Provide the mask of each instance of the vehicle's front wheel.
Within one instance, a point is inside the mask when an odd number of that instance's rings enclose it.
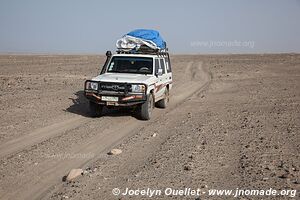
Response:
[[[166,108],[169,102],[169,89],[166,87],[164,95],[164,99],[160,100],[156,103],[156,106],[159,108]]]
[[[140,118],[143,120],[149,120],[151,117],[152,111],[154,107],[154,99],[153,94],[150,93],[147,98],[146,102],[141,105],[139,110]]]
[[[91,101],[89,101],[89,105],[90,115],[93,117],[100,117],[102,113],[103,106],[98,104]]]

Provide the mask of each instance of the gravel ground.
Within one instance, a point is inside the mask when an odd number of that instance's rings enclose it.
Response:
[[[300,138],[299,134],[300,116],[300,54],[280,54],[275,55],[214,55],[198,56],[180,55],[172,56],[174,75],[174,89],[171,93],[171,104],[167,110],[155,109],[154,116],[149,122],[141,122],[128,112],[107,111],[104,117],[97,119],[90,118],[86,110],[86,102],[81,93],[84,80],[96,74],[104,60],[103,56],[0,56],[0,117],[1,132],[0,137],[0,199],[292,199],[283,195],[270,196],[226,196],[208,195],[214,189],[223,189],[235,191],[239,189],[275,190],[298,190],[293,199],[299,198],[300,180]],[[123,195],[114,196],[111,191],[118,187],[122,193],[128,188],[132,190],[150,189],[164,192],[166,188],[174,189],[173,195],[160,194],[154,195],[127,196]],[[73,168],[84,168],[84,174],[71,182],[62,182],[62,177]],[[199,195],[176,195],[176,190],[185,188],[200,189]],[[121,149],[122,153],[118,155],[107,155],[112,148]]]

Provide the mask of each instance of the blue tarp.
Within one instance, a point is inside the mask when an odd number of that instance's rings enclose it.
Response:
[[[160,36],[159,32],[155,30],[142,29],[138,29],[133,31],[132,31],[127,34],[125,35],[127,35],[138,38],[149,41],[151,41],[156,44],[157,47],[161,49],[167,48],[165,42],[161,36]]]

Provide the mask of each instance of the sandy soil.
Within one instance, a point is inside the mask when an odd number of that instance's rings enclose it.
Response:
[[[172,56],[175,87],[171,93],[171,104],[166,110],[155,109],[153,118],[149,121],[139,121],[131,112],[112,110],[107,110],[102,118],[90,118],[87,111],[87,102],[82,94],[83,80],[96,75],[105,58],[100,56],[0,56],[0,199],[128,199],[128,196],[114,196],[111,189],[118,188],[123,192],[127,188],[133,189],[142,188],[163,189],[169,187],[178,189],[187,188],[200,188],[204,191],[211,189],[234,189],[238,188],[251,189],[300,189],[300,138],[299,134],[300,116],[300,54],[284,54],[280,55],[264,55]],[[224,197],[210,196],[206,193],[199,196],[156,196],[151,199],[231,199],[234,197]],[[73,168],[84,168],[86,173],[72,182],[62,182],[62,178]],[[113,156],[106,154],[112,148],[122,149],[122,154]],[[130,197],[134,199],[150,199],[145,196]],[[257,199],[252,196],[234,198]],[[278,196],[273,199],[283,199],[286,197]],[[299,191],[295,198],[300,198]]]

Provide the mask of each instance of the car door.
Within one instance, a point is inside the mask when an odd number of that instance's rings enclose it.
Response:
[[[166,70],[167,76],[167,80],[166,84],[169,84],[169,89],[171,89],[173,80],[172,79],[172,70],[170,61],[168,57],[167,57],[163,60],[165,60]]]
[[[168,76],[167,72],[166,63],[164,58],[160,58],[160,67],[161,67],[163,71],[162,78],[162,83],[164,86],[164,88],[167,84],[168,80]]]
[[[156,58],[155,61],[155,73],[157,77],[157,79],[155,85],[155,94],[156,100],[158,100],[162,97],[164,93],[164,89],[165,77],[166,73],[165,68],[161,68],[163,67],[161,66],[165,67],[164,66],[162,63],[160,58]],[[160,71],[163,73],[159,74],[159,72]]]

